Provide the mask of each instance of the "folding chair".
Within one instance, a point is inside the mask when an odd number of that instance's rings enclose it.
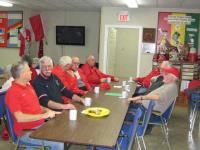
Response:
[[[150,119],[149,124],[157,125],[161,125],[163,133],[164,133],[165,139],[167,143],[169,149],[171,149],[170,144],[168,138],[168,127],[167,125],[172,113],[172,111],[173,111],[176,100],[176,98],[172,103],[162,115],[161,116],[158,112],[157,115],[152,115]]]
[[[6,123],[5,120],[5,93],[7,92],[1,92],[0,95],[0,119],[3,119],[4,121],[4,125]]]
[[[142,116],[142,111],[139,107],[136,111],[133,121],[131,124],[132,125],[123,124],[122,128],[120,132],[116,146],[112,149],[114,150],[131,150],[134,142],[134,138],[135,139],[138,127],[139,121]],[[98,147],[95,148],[98,150],[111,150],[110,148]],[[128,126],[128,131],[127,129]],[[125,129],[127,130],[124,130]]]
[[[191,137],[194,127],[194,126],[196,119],[198,111],[198,109],[200,105],[200,92],[192,92],[190,98],[191,108],[189,118],[189,134]]]
[[[145,110],[143,117],[143,119],[142,124],[139,124],[136,137],[138,144],[138,149],[142,150],[141,149],[141,145],[140,142],[142,141],[144,149],[146,150],[147,149],[146,146],[144,139],[144,137],[147,127],[149,123],[150,118],[153,110],[154,105],[155,107],[155,102],[152,100],[151,100],[148,106],[147,110]]]
[[[186,92],[185,92],[189,101],[189,135],[193,135],[192,134],[194,128],[194,125],[196,120],[197,112],[198,114],[198,109],[200,105],[200,92],[194,91],[192,91],[191,94],[190,94]],[[186,91],[189,90],[192,90],[197,87],[200,86],[200,80],[194,80],[190,81],[190,82],[188,86],[188,89],[186,89]]]
[[[6,117],[7,125],[9,132],[10,137],[12,140],[12,141],[15,145],[15,150],[17,150],[18,147],[30,147],[42,149],[45,150],[43,149],[48,148],[40,145],[36,145],[34,144],[21,141],[20,142],[20,137],[17,137],[14,131],[13,120],[13,118],[11,113],[8,107],[5,107],[6,113]]]

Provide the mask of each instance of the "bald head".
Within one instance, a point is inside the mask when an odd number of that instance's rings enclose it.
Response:
[[[93,55],[89,55],[86,60],[86,63],[90,66],[92,67],[95,66],[95,57]]]

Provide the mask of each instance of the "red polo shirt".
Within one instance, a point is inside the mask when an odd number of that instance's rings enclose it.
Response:
[[[160,75],[160,70],[156,68],[157,69],[152,70],[147,76],[143,77],[139,77],[135,79],[137,81],[143,85],[144,87],[149,88],[151,83],[151,79],[156,76]]]
[[[55,67],[53,69],[52,73],[58,77],[64,85],[66,87],[70,90],[77,94],[85,95],[83,94],[86,92],[78,88],[78,85],[77,80],[75,76],[73,77],[64,71],[59,65],[55,65]]]
[[[30,84],[28,84],[24,86],[19,84],[14,81],[13,82],[11,88],[7,91],[6,96],[6,104],[11,112],[13,116],[14,112],[18,112],[19,111],[25,114],[32,114],[32,115],[36,114],[40,114],[42,113],[42,109],[39,103],[38,97],[37,96],[34,90]],[[44,119],[38,120],[39,121],[23,122],[17,122],[16,118],[14,116],[13,118],[14,120],[14,130],[17,136],[22,135],[22,130],[27,129],[31,129],[41,125],[44,121]]]
[[[89,83],[92,87],[97,85],[101,83],[100,79],[102,78],[106,78],[109,77],[113,80],[114,80],[114,76],[102,73],[100,70],[95,67],[88,66],[90,65],[86,63],[87,64],[84,64],[81,68],[83,72],[87,78],[87,79]]]

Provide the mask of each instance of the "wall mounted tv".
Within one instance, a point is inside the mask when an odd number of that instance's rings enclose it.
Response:
[[[56,26],[56,44],[59,45],[85,45],[85,27],[83,26]]]

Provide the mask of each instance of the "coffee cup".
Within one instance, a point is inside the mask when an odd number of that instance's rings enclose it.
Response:
[[[100,91],[100,87],[95,87],[94,90],[94,91],[97,95]]]
[[[91,107],[92,99],[90,97],[85,97],[84,105],[89,107],[90,105]]]
[[[127,98],[128,97],[128,93],[126,91],[122,91],[122,98]]]
[[[125,86],[126,85],[126,81],[122,81],[122,86]]]
[[[71,109],[73,110],[69,110],[69,119],[72,120],[77,120],[77,110],[75,109]]]
[[[125,91],[130,92],[130,85],[125,85]]]
[[[133,78],[131,77],[129,77],[129,82],[133,82]]]
[[[111,83],[111,78],[109,76],[107,79],[107,83]]]

